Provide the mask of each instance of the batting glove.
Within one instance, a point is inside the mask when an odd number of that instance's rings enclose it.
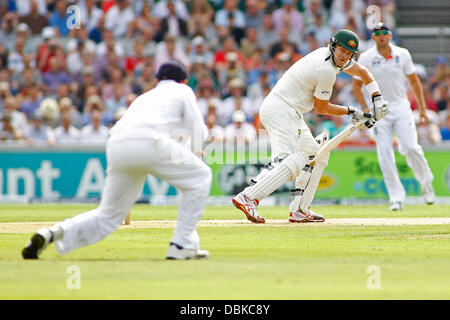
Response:
[[[378,121],[385,117],[389,112],[389,106],[388,102],[384,100],[382,96],[380,94],[376,94],[378,95],[372,96],[373,108],[373,112],[372,112],[376,121]]]
[[[368,120],[364,122],[364,124],[366,128],[372,128],[375,123],[375,119],[373,119],[372,115],[367,113],[364,113],[360,110],[354,107],[350,106],[348,106],[348,113],[352,122],[354,125],[358,123],[363,120]]]

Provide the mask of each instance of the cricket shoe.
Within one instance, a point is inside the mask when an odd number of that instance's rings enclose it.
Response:
[[[399,211],[403,210],[403,203],[400,201],[393,201],[395,202],[391,202],[391,204],[389,208],[389,210],[394,211]]]
[[[235,207],[244,212],[244,213],[249,221],[256,223],[265,223],[265,219],[264,218],[259,216],[257,211],[257,207],[259,203],[259,201],[255,199],[256,200],[251,200],[241,193],[240,193],[232,199],[232,203],[233,203]]]
[[[187,260],[194,259],[192,260],[208,259],[210,255],[209,252],[210,251],[197,249],[198,250],[190,249],[186,249],[179,245],[172,242],[171,241],[168,251],[166,255],[166,259],[169,260]]]
[[[422,188],[423,196],[424,199],[427,204],[430,205],[434,203],[436,199],[435,194],[433,187],[431,183],[429,183]]]
[[[36,233],[32,236],[30,241],[28,245],[22,250],[22,255],[24,259],[38,259],[43,250],[49,245],[52,234],[50,230],[46,228],[42,228]]]
[[[297,212],[290,212],[289,222],[294,223],[300,223],[319,222],[323,222],[326,220],[323,216],[316,214],[309,208],[306,210],[301,210]]]

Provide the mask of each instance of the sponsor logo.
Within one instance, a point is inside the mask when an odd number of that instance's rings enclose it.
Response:
[[[332,188],[336,185],[337,181],[337,177],[332,174],[328,172],[324,172],[321,177],[320,180],[317,190],[319,191],[323,191],[328,190]]]
[[[329,94],[330,92],[326,90],[324,90],[320,93],[324,95],[326,94]]]
[[[349,40],[347,43],[350,47],[355,48],[356,46],[356,42],[353,40]]]

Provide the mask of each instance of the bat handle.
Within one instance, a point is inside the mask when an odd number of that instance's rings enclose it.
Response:
[[[363,113],[363,116],[366,118],[372,118],[372,114],[368,113]]]

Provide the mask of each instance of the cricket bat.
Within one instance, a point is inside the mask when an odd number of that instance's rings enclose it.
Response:
[[[341,143],[349,136],[354,132],[363,126],[367,119],[365,119],[353,124],[349,125],[349,126],[337,135],[324,144],[319,150],[315,158],[311,161],[310,166],[313,167],[318,161]],[[370,118],[372,115],[364,113],[364,117]]]

